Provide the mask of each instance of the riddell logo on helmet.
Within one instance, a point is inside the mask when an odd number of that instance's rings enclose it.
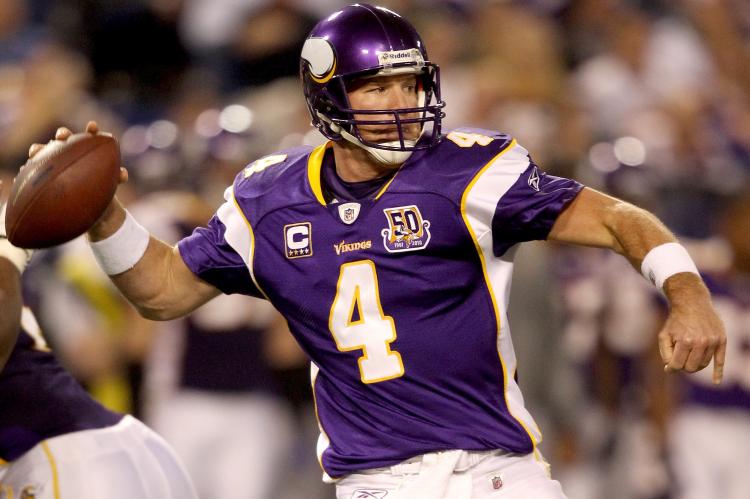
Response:
[[[408,49],[408,50],[380,52],[377,54],[380,65],[390,65],[395,63],[412,62],[422,65],[424,60],[418,49]]]

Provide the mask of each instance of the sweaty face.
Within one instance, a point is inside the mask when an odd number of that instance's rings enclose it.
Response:
[[[418,96],[419,92],[417,76],[413,74],[381,76],[356,80],[348,85],[347,92],[351,108],[362,110],[386,110],[413,108],[418,106]],[[359,124],[358,128],[364,140],[378,143],[399,140],[398,128],[396,124],[387,124],[365,125]],[[418,123],[402,124],[405,140],[416,140],[419,136],[421,129]],[[355,119],[365,121],[372,121],[395,120],[394,114],[354,114]],[[402,119],[417,118],[419,113],[403,113],[398,116]]]

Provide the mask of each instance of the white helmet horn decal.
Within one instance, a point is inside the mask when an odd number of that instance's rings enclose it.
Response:
[[[325,83],[332,77],[335,71],[336,61],[335,54],[332,46],[325,38],[308,38],[305,42],[301,54],[301,58],[308,62],[311,75],[314,80],[319,83]]]

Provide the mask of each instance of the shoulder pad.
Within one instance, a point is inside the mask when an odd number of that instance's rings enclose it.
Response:
[[[465,149],[477,146],[487,147],[488,145],[492,149],[503,149],[514,139],[510,135],[497,131],[478,128],[462,127],[450,131],[444,135],[440,144],[454,146]]]
[[[261,196],[273,187],[283,185],[288,178],[300,170],[306,171],[307,159],[313,148],[309,146],[304,146],[277,152],[264,156],[249,164],[235,177],[234,184],[235,197],[251,198]]]

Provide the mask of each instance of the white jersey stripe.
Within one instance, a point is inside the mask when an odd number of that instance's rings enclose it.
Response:
[[[508,304],[515,251],[511,250],[499,258],[494,257],[491,233],[492,221],[497,204],[530,165],[527,151],[513,140],[511,144],[480,170],[464,192],[461,204],[462,215],[479,254],[499,327],[497,345],[499,358],[503,369],[505,381],[504,394],[507,406],[512,416],[522,425],[533,441],[535,447],[542,439],[540,430],[525,407],[520,389],[513,378],[516,368],[516,360],[506,313]]]
[[[255,246],[253,229],[244,214],[239,207],[234,197],[233,188],[229,186],[224,193],[225,203],[222,204],[217,211],[217,216],[224,225],[225,229],[224,239],[233,248],[246,264],[253,283],[262,294],[268,298],[256,280],[253,269],[254,252]]]
[[[315,388],[315,383],[319,370],[318,366],[312,362],[310,364],[310,373],[312,390],[314,402],[315,414],[320,433],[317,441],[316,450],[317,458],[320,466],[323,471],[323,481],[327,483],[333,483],[338,480],[330,477],[323,467],[322,460],[323,454],[330,445],[330,440],[323,428],[319,418]]]

